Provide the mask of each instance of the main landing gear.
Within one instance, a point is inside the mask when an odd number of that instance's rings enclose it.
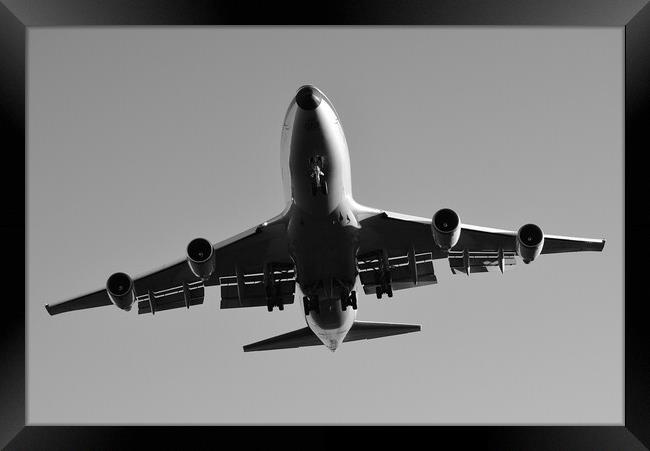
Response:
[[[277,306],[280,311],[284,311],[284,304],[280,301],[274,301],[274,299],[270,297],[267,301],[267,309],[269,312],[273,311],[273,307]]]
[[[376,289],[376,295],[378,299],[381,299],[383,294],[387,294],[389,298],[393,297],[392,278],[389,264],[388,257],[385,251],[382,251],[378,257],[379,263],[379,267],[377,271],[375,271],[375,279],[377,284]]]
[[[274,271],[274,267],[270,265],[265,265],[264,270],[264,281],[267,304],[267,310],[271,313],[276,305],[280,311],[284,310],[283,298],[281,294],[281,285],[275,280]]]
[[[352,306],[353,310],[357,310],[357,300],[356,291],[351,291],[350,293],[342,292],[340,296],[341,307],[342,311],[346,310],[348,306]]]
[[[376,288],[376,295],[378,299],[381,299],[383,294],[387,294],[389,298],[393,297],[393,292],[392,287],[389,283],[386,287],[378,286]]]
[[[304,308],[305,316],[308,316],[312,310],[316,312],[317,314],[320,313],[319,303],[319,299],[317,295],[311,297],[307,296],[303,296],[303,304]]]

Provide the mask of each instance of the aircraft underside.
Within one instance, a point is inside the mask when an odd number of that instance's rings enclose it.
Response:
[[[465,275],[510,269],[520,259],[527,264],[544,254],[603,250],[606,240],[547,235],[536,224],[525,224],[515,231],[463,224],[456,211],[442,207],[430,218],[406,215],[359,204],[352,197],[349,153],[339,116],[329,99],[316,86],[302,86],[290,103],[283,123],[281,139],[282,176],[286,207],[280,214],[237,235],[215,244],[203,238],[193,239],[187,247],[185,257],[162,268],[134,278],[122,272],[111,275],[103,288],[79,297],[45,306],[50,315],[113,304],[125,312],[137,304],[138,314],[155,314],[160,311],[192,307],[204,303],[205,287],[220,286],[220,309],[264,307],[270,312],[295,302],[297,283],[302,297],[299,302],[305,316],[307,327],[244,346],[244,351],[292,348],[322,344],[333,351],[343,342],[364,340],[419,331],[420,325],[362,322],[356,320],[359,294],[354,286],[362,285],[364,294],[393,297],[394,291],[437,284],[433,261],[446,259],[453,274]]]

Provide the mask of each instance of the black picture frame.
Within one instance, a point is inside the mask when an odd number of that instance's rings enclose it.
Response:
[[[426,428],[427,443],[434,444],[450,439],[461,444],[473,443],[483,449],[549,449],[621,450],[644,449],[650,445],[650,344],[645,304],[648,299],[643,282],[645,238],[650,231],[650,211],[646,197],[643,157],[650,149],[648,134],[650,119],[650,7],[647,0],[557,0],[545,1],[471,0],[399,1],[377,0],[300,3],[247,2],[160,0],[0,0],[0,123],[5,171],[1,181],[3,201],[0,225],[5,252],[2,261],[4,292],[0,333],[0,445],[12,449],[121,449],[134,447],[140,439],[163,448],[187,448],[190,441],[196,443],[193,448],[212,448],[232,438],[247,445],[254,440],[281,445],[290,439],[283,428],[267,427],[260,434],[248,434],[237,428],[192,427],[84,426],[26,426],[26,318],[25,307],[14,294],[21,291],[17,281],[26,276],[26,259],[21,266],[18,256],[27,254],[25,196],[18,194],[20,185],[26,190],[26,36],[28,27],[150,25],[457,25],[620,27],[625,29],[625,152],[624,158],[625,280],[625,411],[624,424],[617,426],[434,426]],[[406,445],[412,433],[377,427],[365,427],[359,438],[379,440],[388,435],[393,435]],[[327,444],[330,431],[319,430],[305,446]],[[25,245],[21,250],[21,236]]]

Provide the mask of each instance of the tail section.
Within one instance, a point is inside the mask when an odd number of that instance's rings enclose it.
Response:
[[[404,334],[414,332],[418,332],[422,329],[420,325],[393,323],[369,322],[355,321],[343,342],[371,339],[394,335]]]
[[[297,348],[307,346],[323,345],[319,338],[307,327],[303,328],[244,346],[244,352],[258,351],[278,349]],[[421,325],[390,323],[355,321],[353,325],[343,341],[345,342],[371,339],[420,331]]]
[[[295,348],[306,346],[322,345],[322,342],[318,338],[308,327],[304,327],[304,328],[256,342],[243,347],[244,352],[258,351],[278,349]]]

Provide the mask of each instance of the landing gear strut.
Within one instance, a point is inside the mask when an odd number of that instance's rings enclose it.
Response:
[[[381,299],[383,294],[387,294],[389,298],[393,296],[392,283],[392,279],[387,255],[385,251],[382,251],[379,257],[379,267],[375,274],[376,274],[377,287],[376,288],[376,295],[378,299]]]
[[[389,284],[384,287],[380,286],[376,286],[376,295],[378,299],[381,299],[383,294],[387,294],[389,298],[393,297],[393,293],[392,286]]]
[[[352,291],[349,293],[343,292],[342,291],[340,296],[341,306],[342,311],[346,310],[348,306],[352,306],[353,310],[357,310],[357,302],[356,291]]]
[[[264,270],[264,281],[266,294],[267,306],[267,310],[271,313],[276,305],[280,311],[284,311],[284,304],[281,297],[279,287],[275,282],[273,278],[273,269],[270,265],[265,265]]]
[[[324,165],[323,156],[318,155],[309,159],[309,164],[310,168],[309,170],[309,174],[312,179],[312,195],[316,195],[318,191],[327,196],[328,192],[327,181],[322,178],[326,175],[322,170]]]
[[[274,302],[272,298],[269,298],[269,300],[267,300],[267,309],[269,312],[273,311],[273,309],[276,305],[280,311],[283,311],[284,309],[284,305],[281,301],[277,302]]]
[[[312,310],[318,314],[319,312],[320,314],[319,301],[318,296],[314,296],[310,297],[308,296],[304,296],[303,299],[303,304],[304,308],[305,316],[308,316]]]

